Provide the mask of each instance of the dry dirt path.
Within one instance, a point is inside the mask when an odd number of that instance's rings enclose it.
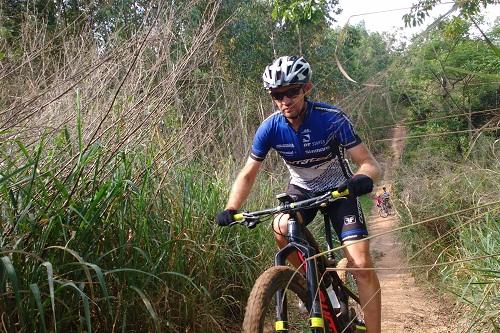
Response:
[[[415,280],[408,270],[391,271],[381,270],[378,274],[380,281],[382,293],[382,333],[416,332],[423,333],[452,332],[451,324],[446,310],[442,303],[430,298],[423,288],[416,285]],[[371,250],[374,258],[376,267],[404,267],[409,266],[401,251],[401,244],[394,233],[390,233],[371,240]],[[392,161],[386,161],[383,185],[391,192],[392,176],[394,168],[398,165],[403,144],[405,129],[397,126],[393,131],[392,147],[393,155]],[[379,217],[376,205],[369,218],[370,232],[373,236],[393,229],[398,225],[397,216],[392,215],[385,218]],[[382,186],[375,189],[377,194],[382,193]]]

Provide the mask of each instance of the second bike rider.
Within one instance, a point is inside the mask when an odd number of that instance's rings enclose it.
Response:
[[[367,237],[368,233],[359,201],[356,197],[369,193],[373,190],[373,182],[378,180],[380,173],[380,166],[355,131],[351,122],[345,113],[336,106],[312,101],[307,98],[313,87],[311,80],[312,71],[310,65],[302,56],[284,56],[276,59],[266,67],[263,76],[264,87],[269,94],[277,110],[261,123],[254,137],[250,156],[234,182],[225,209],[216,216],[216,222],[223,227],[234,221],[234,215],[248,197],[264,159],[272,147],[282,158],[290,172],[290,181],[286,192],[297,200],[301,200],[327,192],[336,188],[340,191],[349,189],[349,196],[330,205],[326,210],[341,243],[345,245],[344,251],[350,267],[368,269],[352,271],[356,281],[368,333],[379,333],[381,329],[381,299],[380,286],[369,251],[369,241],[357,241]],[[276,217],[273,226],[277,243],[281,249],[288,243],[286,238],[288,215]],[[309,224],[314,218],[318,209],[301,211],[302,223]],[[344,157],[345,151],[358,168],[354,175]],[[289,262],[297,268],[301,264],[296,254],[288,257]]]

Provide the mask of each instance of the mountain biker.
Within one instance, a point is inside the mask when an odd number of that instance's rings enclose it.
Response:
[[[357,197],[372,192],[373,182],[378,180],[380,168],[377,162],[355,131],[352,124],[345,113],[336,106],[311,101],[307,98],[313,87],[311,80],[311,66],[302,56],[284,56],[276,59],[266,67],[263,76],[264,86],[278,109],[261,123],[255,134],[250,155],[245,165],[239,173],[232,187],[225,210],[216,215],[216,222],[222,226],[233,222],[233,216],[248,197],[262,163],[271,147],[277,151],[287,165],[291,177],[286,192],[298,201],[313,196],[323,194],[336,188],[340,191],[349,188],[349,196],[344,200],[338,200],[327,208],[328,215],[341,242],[347,246],[344,251],[351,267],[369,269],[352,271],[357,282],[362,306],[365,310],[365,321],[369,333],[380,333],[380,311],[381,306],[380,285],[373,266],[369,250],[369,241],[354,242],[367,237],[368,233]],[[287,242],[286,236],[288,215],[280,215],[275,218],[273,226],[277,243],[280,248],[286,246]],[[302,223],[310,223],[316,214],[317,208],[301,211]],[[354,175],[344,157],[345,150],[358,168]],[[297,268],[301,265],[296,253],[288,257],[289,262]]]
[[[379,196],[382,201],[389,207],[390,207],[389,198],[390,196],[389,191],[388,193],[385,186],[381,189],[383,189],[383,193]]]

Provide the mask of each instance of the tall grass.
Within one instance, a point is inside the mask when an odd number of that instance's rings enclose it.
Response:
[[[499,241],[500,186],[498,175],[500,171],[498,159],[494,159],[495,141],[485,136],[471,151],[470,159],[465,161],[452,161],[446,158],[446,151],[440,156],[440,151],[432,148],[415,150],[406,155],[407,163],[399,172],[396,188],[399,193],[402,222],[411,227],[404,229],[402,236],[408,245],[407,253],[411,263],[436,264],[437,266],[419,270],[417,274],[419,278],[438,282],[439,288],[434,289],[437,293],[452,295],[456,302],[457,310],[462,314],[457,322],[457,332],[493,332],[499,330],[498,285],[500,276],[499,265],[500,245]],[[459,211],[462,212],[437,219],[429,223],[417,226],[411,226],[414,222]],[[437,142],[419,142],[424,146],[433,146]],[[486,155],[494,158],[487,159],[473,157]],[[493,204],[485,206],[488,202]]]
[[[237,312],[231,316],[239,316],[241,304],[246,298],[253,277],[263,265],[259,258],[266,258],[260,252],[254,253],[255,234],[236,230],[219,230],[213,226],[213,216],[224,204],[226,184],[219,183],[206,175],[207,171],[195,166],[173,170],[181,176],[170,181],[165,191],[156,191],[159,176],[146,172],[138,182],[131,177],[153,163],[151,154],[120,154],[112,160],[113,170],[108,181],[92,184],[92,176],[83,180],[92,190],[74,194],[68,203],[71,187],[63,184],[63,179],[55,176],[53,170],[56,166],[46,161],[41,169],[36,167],[40,155],[58,156],[64,152],[55,147],[51,148],[41,145],[32,151],[26,150],[29,167],[21,166],[16,168],[8,155],[3,158],[13,166],[2,171],[1,191],[4,202],[2,206],[2,312],[6,313],[6,328],[19,325],[27,331],[121,330],[176,330],[189,327],[192,331],[225,331],[219,327],[222,318],[231,318],[225,311],[232,308]],[[57,183],[60,194],[53,199],[46,187],[47,182]],[[98,152],[86,160],[87,164],[96,163],[103,156]],[[213,318],[218,312],[220,317]],[[40,211],[45,213],[38,217]]]
[[[11,58],[2,75],[1,105],[0,178],[1,223],[0,252],[0,309],[3,326],[7,331],[45,332],[100,331],[226,332],[234,330],[255,277],[270,261],[274,248],[269,230],[222,230],[214,226],[213,217],[224,205],[230,183],[239,164],[230,155],[242,156],[248,150],[248,126],[235,120],[252,114],[248,106],[258,101],[221,95],[230,83],[219,80],[210,51],[221,27],[214,24],[219,2],[208,2],[201,20],[193,22],[190,12],[201,3],[191,1],[181,8],[166,8],[128,40],[113,39],[105,50],[89,36],[60,36],[64,42],[55,50],[42,27],[27,26],[21,56]],[[272,172],[266,173],[267,185],[257,189],[249,205],[267,202],[279,184]],[[172,38],[172,29],[191,29],[189,37],[180,31]],[[53,51],[58,57],[46,56]]]

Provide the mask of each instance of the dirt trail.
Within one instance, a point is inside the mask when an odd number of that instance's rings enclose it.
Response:
[[[412,332],[427,332],[432,333],[453,331],[446,310],[443,305],[425,295],[424,289],[416,286],[414,278],[408,270],[392,271],[383,270],[378,272],[382,293],[382,332],[387,333]],[[402,267],[409,266],[401,251],[401,244],[394,232],[372,239],[371,244],[372,255],[375,260],[375,267]],[[394,168],[398,165],[404,142],[402,138],[405,136],[405,129],[401,127],[396,127],[393,133],[392,148],[393,154],[392,161],[386,161],[384,180],[381,184],[386,186],[388,191],[391,192],[392,179]],[[385,218],[380,218],[375,205],[369,220],[370,233],[374,235],[394,229],[398,225],[397,217],[393,215]],[[375,189],[377,194],[382,193],[382,186]]]

